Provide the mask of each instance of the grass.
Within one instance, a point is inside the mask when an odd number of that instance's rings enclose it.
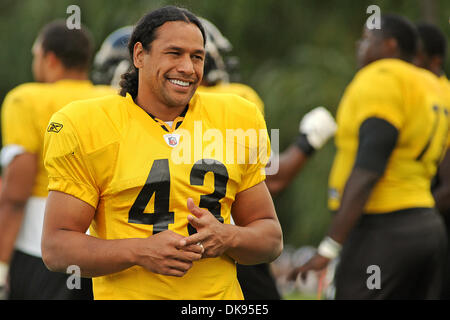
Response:
[[[283,295],[283,300],[317,300],[317,295],[315,294],[311,294],[303,293],[296,291],[293,292],[288,294],[287,293],[284,297]]]

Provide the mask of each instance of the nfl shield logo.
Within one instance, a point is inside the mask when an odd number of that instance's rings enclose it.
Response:
[[[178,144],[180,135],[176,134],[167,134],[163,136],[167,144],[171,147],[176,147]]]

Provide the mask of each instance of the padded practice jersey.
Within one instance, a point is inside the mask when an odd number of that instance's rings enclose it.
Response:
[[[231,208],[236,194],[265,180],[264,169],[270,148],[264,119],[255,105],[235,95],[195,93],[183,117],[175,119],[171,127],[152,117],[135,104],[131,96],[114,96],[73,103],[54,115],[49,125],[59,129],[47,131],[45,143],[45,163],[49,176],[49,190],[56,190],[75,196],[96,208],[96,214],[90,228],[90,234],[103,239],[145,238],[168,229],[186,237],[195,231],[188,226],[187,198],[191,197],[198,206],[209,209],[220,222],[230,223]],[[186,275],[180,278],[155,274],[139,266],[135,266],[118,273],[92,279],[95,299],[243,299],[242,293],[236,276],[235,263],[229,256],[197,260]]]
[[[9,92],[5,98],[2,108],[2,138],[3,146],[1,154],[1,161],[3,166],[7,166],[16,156],[24,152],[34,153],[37,157],[37,170],[31,196],[27,201],[21,228],[16,239],[15,248],[29,255],[41,258],[41,239],[44,216],[48,182],[47,174],[43,162],[43,150],[44,136],[47,126],[52,114],[74,100],[84,99],[114,94],[114,90],[108,86],[94,86],[89,80],[67,80],[58,81],[54,83],[28,83],[20,85]]]
[[[364,209],[364,213],[384,213],[414,207],[433,207],[434,202],[430,189],[430,183],[436,172],[438,164],[442,159],[448,138],[449,124],[449,106],[437,77],[429,72],[397,59],[384,59],[375,62],[360,70],[346,90],[339,106],[337,114],[338,128],[335,139],[337,150],[329,179],[329,206],[332,211],[339,208],[343,190],[354,164],[358,147],[358,137],[361,124],[370,117],[381,118],[395,127],[399,133],[397,143],[391,155],[384,173],[373,189]]]
[[[47,190],[48,182],[47,175],[43,163],[42,155],[44,135],[49,121],[52,114],[74,100],[93,98],[107,95],[114,94],[114,90],[110,87],[106,86],[94,86],[90,81],[70,80],[63,80],[53,83],[31,83],[23,84],[10,91],[5,98],[2,108],[2,142],[4,148],[13,145],[20,146],[26,151],[37,155],[38,159],[37,174],[32,192],[32,196],[46,197],[48,192]]]

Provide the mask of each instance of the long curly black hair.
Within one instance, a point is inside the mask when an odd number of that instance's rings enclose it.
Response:
[[[196,24],[201,31],[205,44],[206,38],[205,31],[199,19],[192,13],[186,9],[173,6],[166,6],[159,9],[152,11],[141,18],[136,25],[131,36],[128,44],[128,48],[130,56],[132,59],[134,47],[137,42],[141,42],[145,50],[149,50],[152,42],[156,37],[156,30],[166,22],[171,21],[182,21]],[[139,70],[132,64],[130,71],[122,75],[122,79],[120,82],[120,95],[125,96],[128,92],[133,98],[136,98],[138,91],[138,74]]]

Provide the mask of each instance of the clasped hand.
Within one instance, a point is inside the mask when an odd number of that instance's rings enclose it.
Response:
[[[193,266],[193,262],[203,258],[211,258],[220,256],[229,248],[232,235],[231,226],[220,223],[208,210],[202,209],[195,205],[192,199],[188,198],[187,203],[187,207],[191,214],[187,216],[188,221],[198,232],[188,237],[184,237],[170,230],[164,231],[143,240],[143,244],[138,251],[138,260],[136,264],[141,266],[152,272],[165,275],[181,277],[185,275]]]

